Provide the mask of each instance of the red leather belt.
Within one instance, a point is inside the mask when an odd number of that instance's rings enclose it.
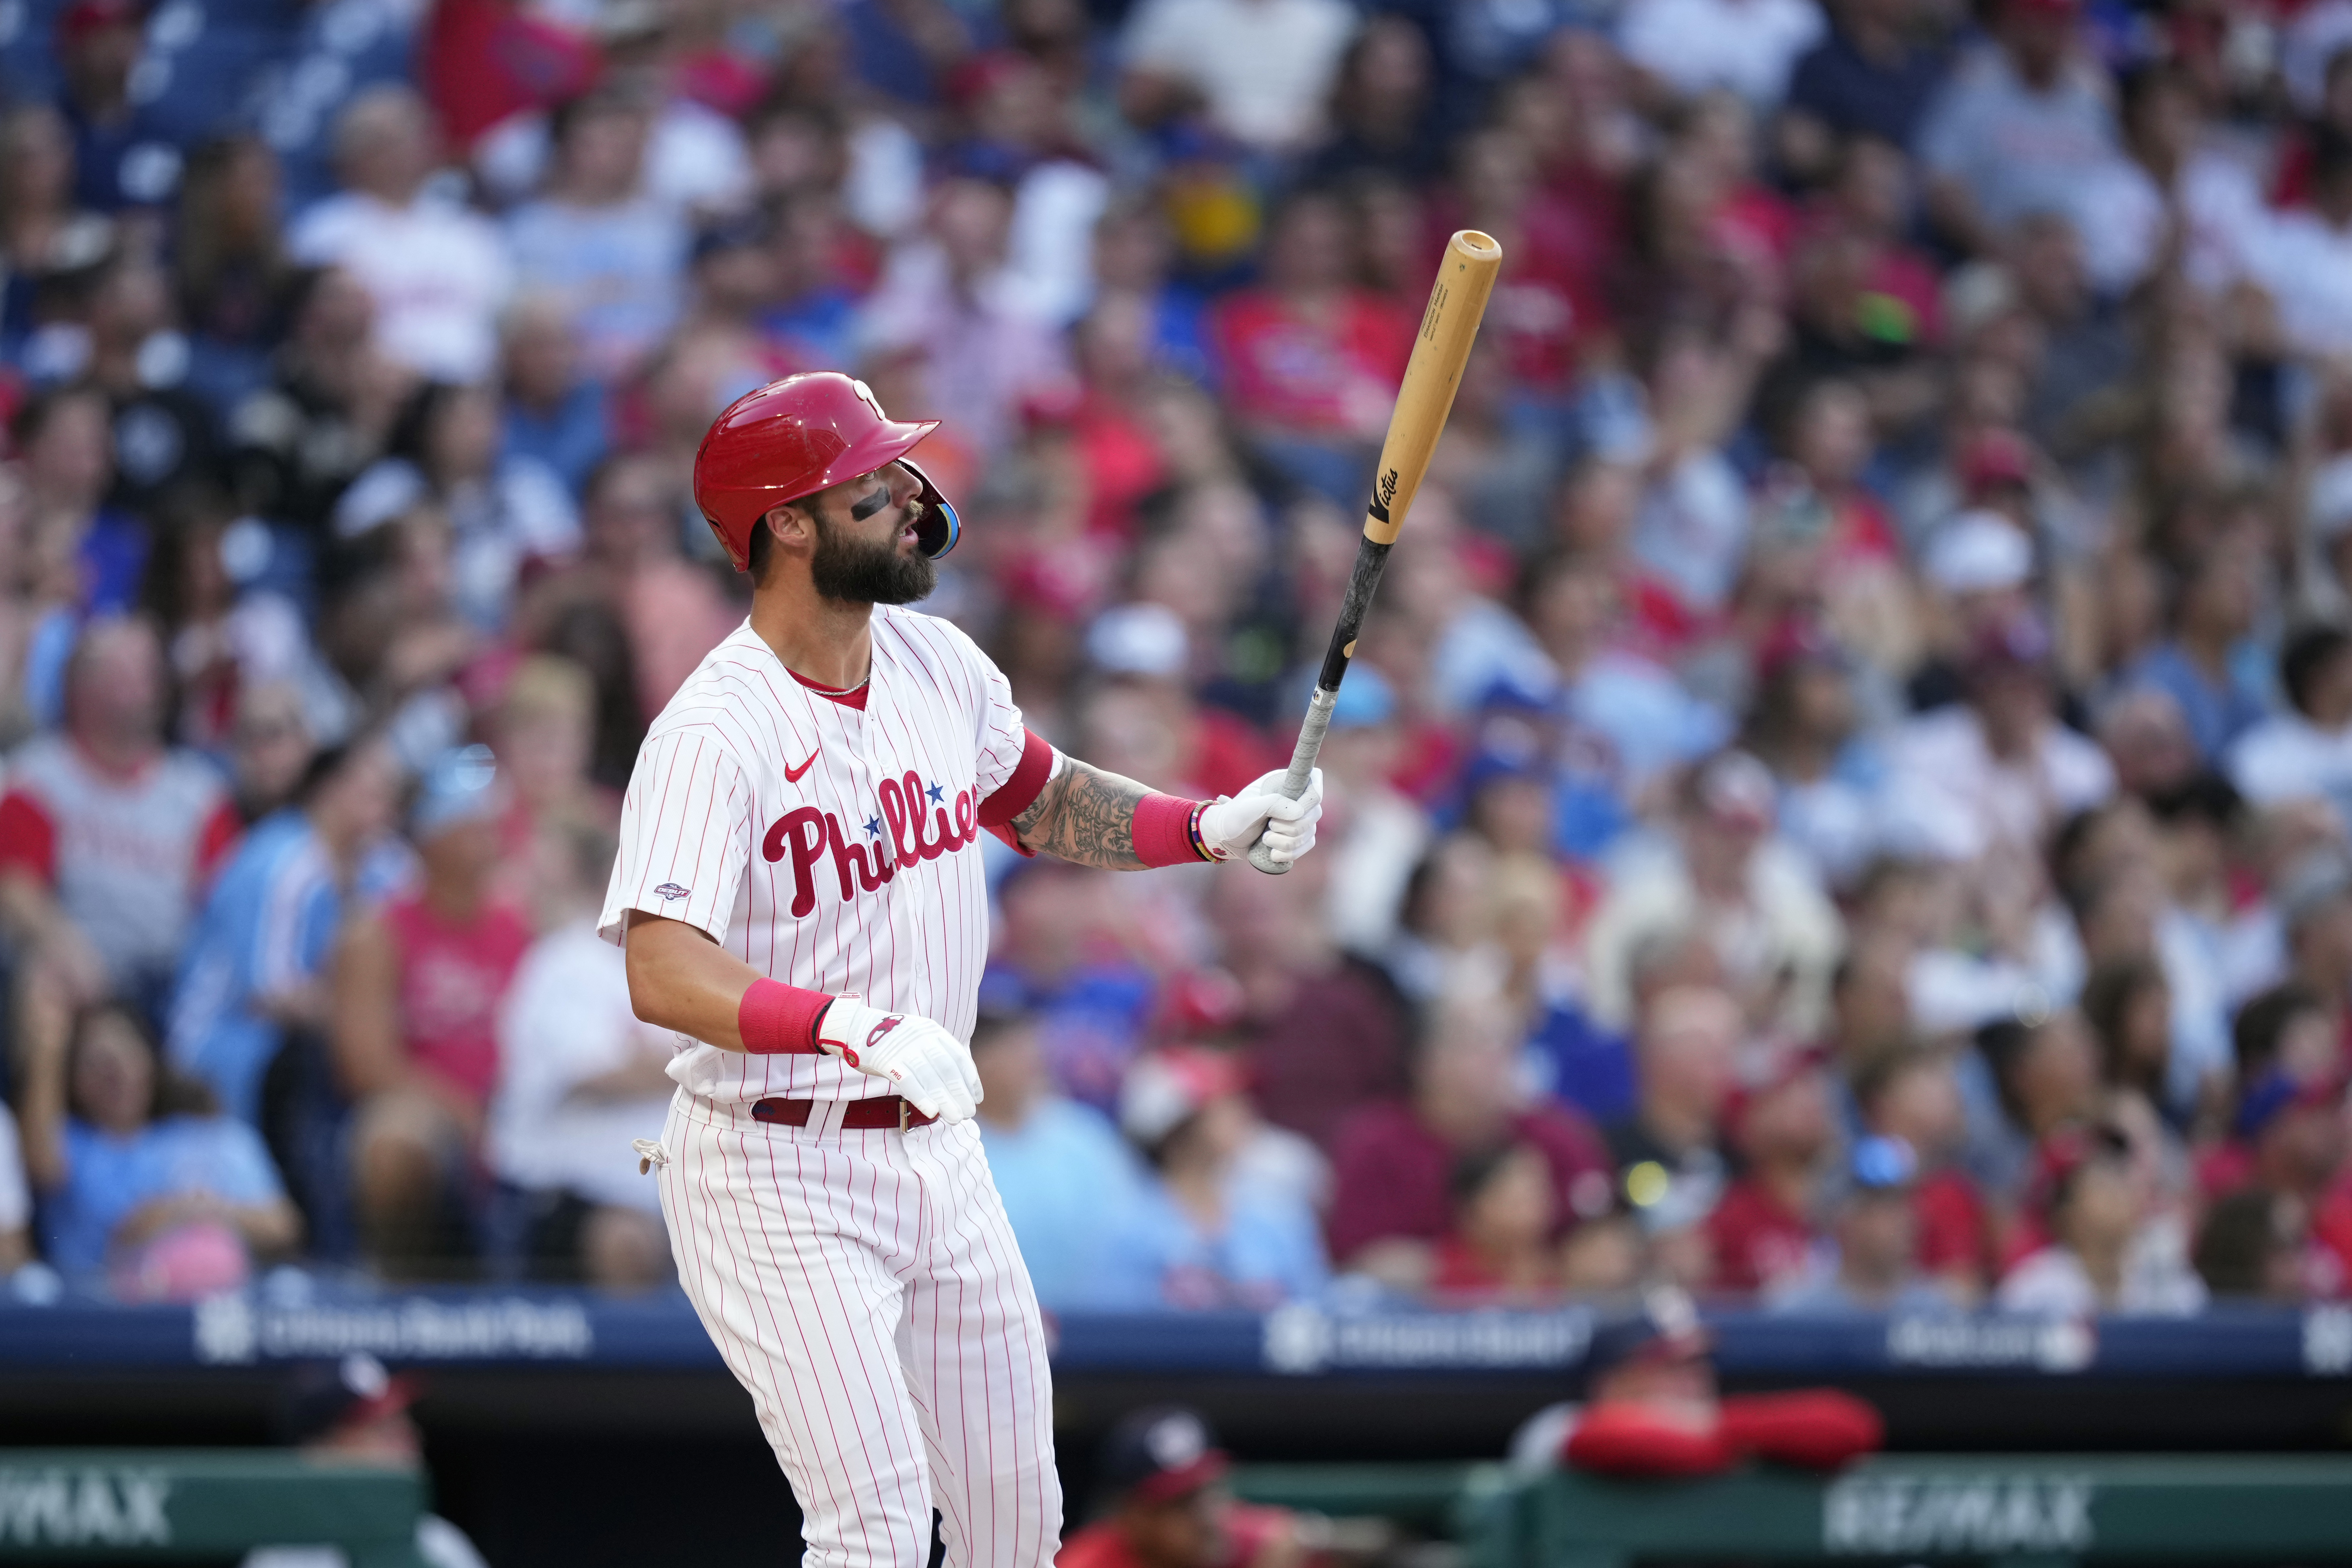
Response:
[[[903,1097],[893,1095],[846,1101],[840,1124],[844,1130],[907,1130],[931,1124],[937,1118],[919,1111]],[[751,1110],[756,1121],[803,1128],[809,1122],[818,1102],[813,1100],[770,1098],[756,1101]]]

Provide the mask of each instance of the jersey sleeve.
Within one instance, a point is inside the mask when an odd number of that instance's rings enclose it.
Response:
[[[640,752],[624,801],[620,848],[597,929],[605,941],[620,942],[629,910],[636,910],[684,921],[723,942],[751,847],[752,791],[733,754],[708,730],[676,730],[649,740]]]
[[[1020,769],[1030,740],[1021,710],[1013,699],[1006,677],[976,648],[972,651],[983,679],[983,686],[975,781],[977,796],[984,802],[1003,788]]]

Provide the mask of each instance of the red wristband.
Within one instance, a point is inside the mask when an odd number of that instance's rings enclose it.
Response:
[[[1139,859],[1148,868],[1198,863],[1205,858],[1196,851],[1191,820],[1198,802],[1157,793],[1148,795],[1136,805],[1132,822],[1132,842]]]
[[[815,1033],[826,1007],[835,1000],[831,994],[793,986],[762,976],[749,986],[739,1003],[738,1024],[745,1051],[751,1054],[820,1054]]]

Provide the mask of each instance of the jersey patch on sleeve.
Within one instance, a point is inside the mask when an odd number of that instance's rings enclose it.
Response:
[[[689,896],[690,889],[673,882],[665,882],[653,889],[655,895],[666,902],[684,900]]]

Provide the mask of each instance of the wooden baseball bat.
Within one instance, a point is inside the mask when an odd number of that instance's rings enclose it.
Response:
[[[1304,795],[1368,608],[1445,423],[1501,262],[1501,247],[1486,234],[1464,229],[1452,235],[1431,291],[1381,448],[1374,485],[1349,585],[1285,779],[1284,794],[1293,800]],[[1249,863],[1269,875],[1286,872],[1289,865],[1271,860],[1262,837],[1248,851]]]

